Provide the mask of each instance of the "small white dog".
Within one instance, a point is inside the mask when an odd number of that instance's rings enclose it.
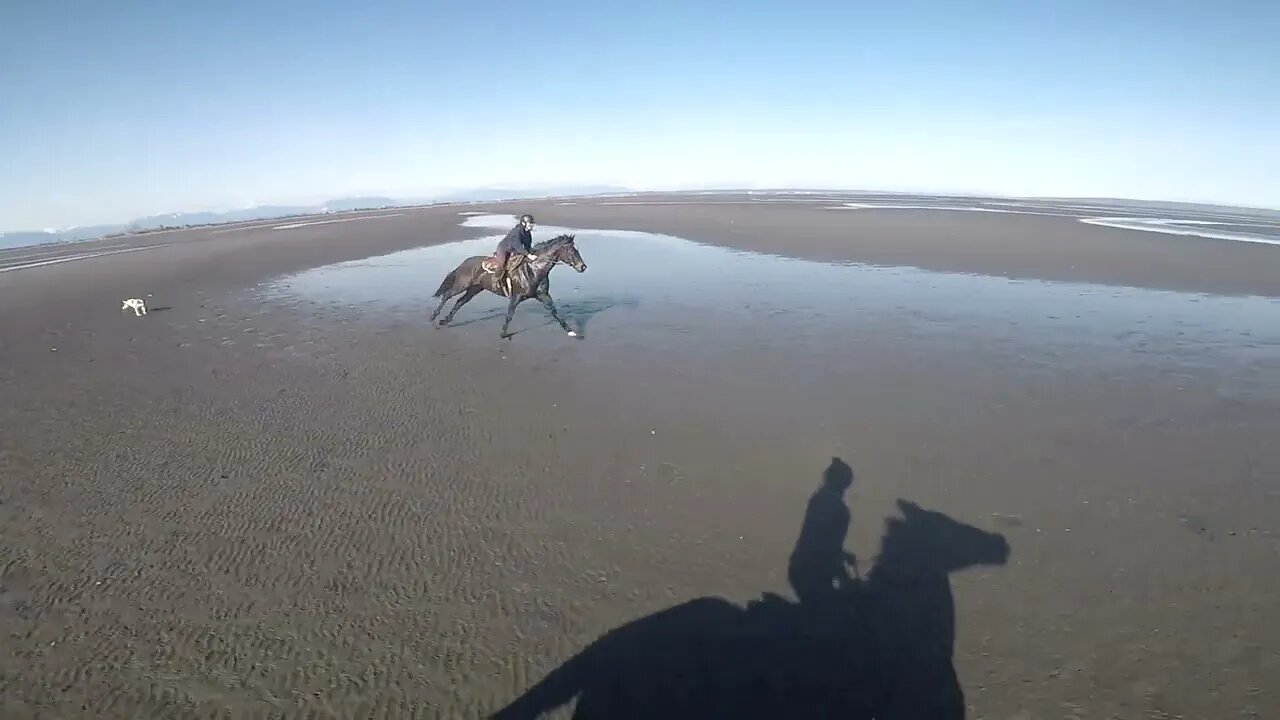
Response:
[[[133,308],[136,316],[141,316],[147,314],[146,306],[143,300],[138,298],[123,300],[122,310]]]

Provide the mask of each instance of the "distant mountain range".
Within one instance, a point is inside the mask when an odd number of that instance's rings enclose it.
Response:
[[[442,203],[487,202],[539,197],[579,196],[629,192],[627,188],[611,186],[573,186],[539,189],[487,187],[453,192],[429,198],[401,199],[386,197],[351,197],[334,199],[318,205],[267,205],[222,212],[181,212],[143,217],[127,223],[75,227],[59,230],[0,232],[0,249],[54,243],[73,242],[131,233],[311,215]]]

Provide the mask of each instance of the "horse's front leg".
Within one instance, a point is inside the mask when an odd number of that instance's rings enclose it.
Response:
[[[577,337],[578,333],[569,327],[567,323],[559,315],[555,304],[549,293],[547,288],[544,286],[538,289],[536,297],[547,309],[562,328],[571,337]]]
[[[510,339],[511,335],[508,331],[508,328],[518,304],[525,299],[522,295],[513,293],[509,299],[508,307],[502,328],[501,334],[501,338],[506,339]]]

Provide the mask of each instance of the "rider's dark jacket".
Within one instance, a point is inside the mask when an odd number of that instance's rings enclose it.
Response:
[[[497,246],[497,253],[503,254],[520,252],[528,254],[532,252],[531,246],[532,242],[531,232],[523,227],[523,224],[518,224],[507,233]]]

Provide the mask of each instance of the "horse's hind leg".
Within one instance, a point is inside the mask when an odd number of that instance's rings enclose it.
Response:
[[[506,315],[504,321],[501,333],[501,338],[508,339],[511,337],[508,328],[518,304],[524,299],[521,295],[514,294],[510,297]]]
[[[456,295],[456,293],[449,292],[442,295],[439,303],[435,309],[431,314],[429,320],[434,322],[448,301],[450,299]]]
[[[465,292],[470,288],[474,286],[474,279],[465,282],[463,278],[458,277],[461,267],[450,274],[446,281],[449,284],[447,289],[442,285],[439,296],[440,298],[439,303],[430,316],[430,321],[434,322],[444,308],[446,303],[451,299]]]
[[[468,288],[456,302],[450,311],[440,323],[442,325],[446,325],[450,323],[457,312],[462,306],[471,300],[483,290],[477,286],[473,286]]]

